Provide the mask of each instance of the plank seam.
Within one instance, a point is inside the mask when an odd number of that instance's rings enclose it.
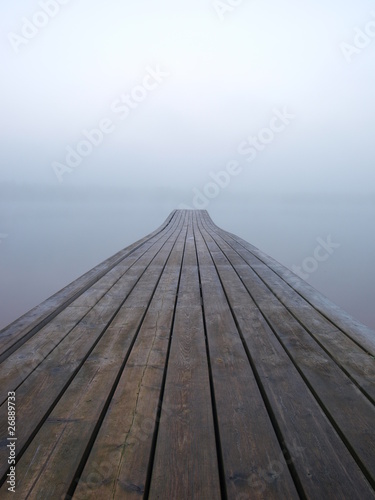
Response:
[[[339,436],[353,458],[369,483],[374,490],[375,488],[375,482],[370,473],[367,469],[346,437],[337,424],[334,419],[302,371],[295,362],[287,347],[283,343],[281,339],[263,312],[259,307],[257,302],[246,285],[243,281],[240,275],[231,262],[229,261],[232,267],[243,284],[249,295],[257,307],[265,321],[271,329],[275,336],[297,370],[307,386],[319,404],[327,418]]]
[[[231,234],[231,233],[224,230],[215,225],[211,219],[210,223],[216,230],[225,234],[231,239],[238,243],[246,250],[267,267],[277,275],[283,281],[296,293],[309,304],[315,310],[330,322],[333,326],[339,330],[365,352],[371,356],[374,356],[374,352],[370,351],[356,339],[337,324],[326,313],[320,309],[312,302],[300,292],[296,289],[280,274],[275,270],[266,262],[260,257],[255,254],[248,248],[242,243],[241,238],[238,238]]]
[[[13,390],[17,390],[31,375],[43,362],[67,337],[85,318],[95,307],[100,301],[104,297],[100,297],[97,301],[77,322],[72,328],[70,328],[66,334],[60,340],[32,370],[23,379]],[[106,293],[108,293],[128,272],[147,252],[163,238],[161,235],[156,241],[139,256],[111,286]],[[176,220],[175,224],[177,228],[181,218]],[[172,235],[176,229],[171,228]],[[6,399],[0,403],[0,407],[6,400]],[[16,351],[20,346],[19,346],[13,351]]]
[[[144,320],[164,271],[170,256],[176,244],[177,240],[183,229],[182,226],[176,238],[160,273],[146,308],[143,314],[128,350],[111,390],[108,396],[99,418],[85,450],[70,486],[66,494],[65,500],[72,499],[82,473],[95,441],[105,417],[124,370],[133,347],[136,341]],[[120,307],[120,309],[125,302],[126,298]]]
[[[216,270],[219,279],[235,324],[252,370],[266,409],[268,413],[270,420],[281,449],[285,458],[285,461],[292,478],[298,494],[302,500],[307,500],[307,497],[305,493],[300,479],[293,463],[292,457],[277,421],[276,417],[274,413],[252,357],[245,340],[242,331],[230,302],[215,261],[209,248],[206,240],[200,229],[199,229]],[[263,317],[263,314],[256,303],[255,304]]]
[[[143,241],[133,248],[128,253],[117,260],[107,268],[96,275],[85,285],[77,291],[74,294],[41,320],[38,324],[33,327],[23,336],[1,353],[0,358],[0,363],[21,346],[53,319],[81,295],[121,262],[128,257],[145,243],[149,241],[154,237],[158,235],[168,227],[172,221],[176,213],[176,210],[169,220],[156,234],[152,234],[144,241]],[[14,327],[15,323],[21,319],[22,317],[0,331],[0,335],[4,334],[10,327]],[[66,287],[65,287],[50,298],[46,302],[64,291]],[[77,280],[81,279],[86,275],[84,275],[77,279]],[[74,281],[70,284],[66,286],[69,287]],[[25,314],[28,315],[32,310]]]
[[[225,477],[225,471],[219,427],[217,406],[214,387],[210,353],[209,340],[208,340],[206,319],[205,314],[205,309],[202,291],[202,284],[200,268],[194,228],[194,218],[193,221],[193,232],[198,274],[201,307],[202,311],[204,334],[205,338],[206,352],[208,366],[210,387],[211,401],[214,425],[215,436],[217,456],[219,475],[221,496],[222,500],[228,500]]]
[[[155,459],[157,441],[161,416],[164,397],[167,376],[170,354],[177,307],[183,264],[185,254],[187,233],[187,227],[186,230],[179,273],[177,287],[171,324],[169,335],[167,351],[160,392],[159,395],[159,401],[153,434],[150,454],[144,492],[144,500],[148,500],[150,492],[153,468]]]
[[[66,383],[48,410],[42,418],[34,430],[29,436],[21,450],[18,452],[16,460],[18,462],[27,448],[51,413],[60,400],[72,381],[94,349],[99,342],[122,307],[130,294],[136,286],[139,281],[168,240],[166,241],[156,254],[140,276],[124,299],[109,320],[103,330],[87,352],[83,360],[79,364],[67,381]],[[0,481],[0,487],[3,485],[7,478],[7,469]]]
[[[219,237],[232,248],[232,249],[244,262],[254,273],[262,282],[268,289],[272,294],[283,306],[288,312],[300,325],[313,341],[315,341],[319,346],[327,355],[343,372],[368,400],[373,404],[375,404],[374,399],[366,391],[348,370],[337,360],[336,360],[334,356],[311,331],[293,312],[283,300],[277,296],[277,295],[271,287],[253,267],[245,259],[236,249],[236,248],[227,241],[219,234],[215,233]],[[359,347],[356,342],[352,342]],[[349,336],[348,339],[352,340]],[[304,300],[302,296],[300,297]],[[363,351],[363,347],[361,350]]]

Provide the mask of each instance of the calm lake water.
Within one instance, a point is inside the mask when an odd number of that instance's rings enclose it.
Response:
[[[62,197],[40,193],[32,196],[4,196],[0,202],[0,329],[114,253],[155,229],[180,202],[179,195],[167,190],[157,196],[146,194],[141,198],[135,194],[104,196],[81,192]],[[263,198],[258,196],[240,195],[234,199],[222,197],[217,201],[213,199],[207,209],[217,225],[244,238],[288,267],[299,266],[308,270],[306,280],[321,292],[364,323],[375,330],[374,297],[375,293],[373,257],[375,253],[375,199],[370,197],[300,197],[296,196]],[[329,257],[315,266],[312,260],[315,248],[329,237],[335,245]]]

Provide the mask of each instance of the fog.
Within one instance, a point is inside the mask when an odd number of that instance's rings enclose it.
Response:
[[[375,8],[370,1],[334,1],[319,5],[291,1],[232,0],[135,2],[72,0],[24,0],[0,6],[2,77],[0,81],[1,108],[0,251],[0,329],[110,255],[156,228],[175,207],[206,208],[217,225],[241,236],[293,270],[300,268],[305,280],[363,322],[374,329],[375,179],[374,161],[375,101]],[[335,245],[326,260],[312,265],[315,247],[330,239]]]

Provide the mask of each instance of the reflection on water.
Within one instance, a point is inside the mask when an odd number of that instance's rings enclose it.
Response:
[[[162,193],[149,193],[142,198],[132,193],[107,195],[77,192],[64,197],[34,193],[32,197],[3,195],[0,204],[0,329],[109,256],[155,229],[181,201],[181,194],[166,190]],[[321,197],[323,198],[239,196],[234,199],[222,197],[211,202],[207,209],[216,224],[242,237],[290,268],[298,269],[309,283],[364,323],[375,329],[374,297],[375,213],[375,204],[372,198]],[[319,244],[324,247],[317,251]]]

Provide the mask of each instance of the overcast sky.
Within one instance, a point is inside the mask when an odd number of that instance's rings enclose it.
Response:
[[[326,267],[337,265],[337,273],[350,266],[354,277],[358,275],[357,292],[348,291],[347,303],[351,305],[354,295],[370,297],[374,274],[368,267],[375,246],[372,219],[375,203],[375,92],[375,4],[369,0],[333,0],[329,2],[302,2],[295,0],[203,0],[175,1],[20,0],[0,4],[1,107],[0,124],[0,194],[5,204],[11,199],[19,205],[17,223],[14,206],[7,204],[0,215],[1,260],[8,274],[2,285],[23,288],[15,278],[28,234],[24,227],[31,227],[46,211],[46,206],[31,216],[30,205],[22,205],[19,200],[48,200],[52,227],[56,200],[69,202],[77,195],[84,203],[83,193],[98,197],[128,197],[127,216],[132,214],[137,226],[131,229],[129,219],[115,221],[123,224],[130,241],[115,239],[106,222],[122,216],[120,206],[99,205],[94,209],[60,210],[59,226],[65,245],[77,243],[82,250],[82,261],[90,266],[159,225],[174,207],[206,208],[220,222],[290,266],[312,253],[316,238],[338,233],[348,249],[346,264],[334,259]],[[81,224],[89,227],[88,219],[98,212],[102,213],[102,229],[112,244],[85,261],[84,241],[92,243],[89,233],[80,241]],[[277,219],[279,196],[297,203],[299,209],[288,204],[283,221]],[[365,217],[346,208],[364,204],[372,209]],[[314,224],[310,214],[302,210],[300,204],[316,205]],[[57,256],[60,242],[56,231],[50,253]],[[45,244],[35,238],[33,255]],[[41,225],[32,234],[41,234],[52,231]],[[66,254],[56,261],[67,264],[73,260]],[[326,209],[327,200],[336,213],[330,217]],[[77,267],[75,275],[64,275],[67,280],[87,269]],[[66,213],[66,230],[64,234],[61,214]],[[39,264],[47,269],[47,257]],[[50,276],[55,285],[65,284]],[[248,224],[256,213],[256,223]],[[35,273],[39,269],[34,258]]]
[[[363,29],[373,20],[369,30],[375,37],[375,5],[366,0],[319,2],[239,0],[146,1],[134,2],[75,0],[49,7],[50,14],[36,15],[47,1],[21,0],[11,4],[3,2],[0,8],[2,34],[1,45],[2,74],[0,88],[3,99],[1,115],[1,150],[2,180],[49,184],[56,184],[58,180],[51,165],[55,161],[65,164],[67,146],[75,148],[84,137],[81,131],[96,128],[103,118],[112,121],[111,131],[72,172],[63,174],[63,188],[69,185],[122,185],[135,188],[171,186],[186,189],[203,186],[210,171],[221,170],[229,160],[240,160],[244,165],[242,176],[232,183],[231,190],[254,188],[260,192],[332,191],[369,193],[374,187],[374,65],[375,41],[359,38],[362,50],[353,45],[357,27]],[[294,117],[284,131],[277,134],[251,165],[238,152],[239,144],[269,125],[275,110],[287,109]],[[126,117],[114,103],[142,83],[149,68],[163,72],[160,82],[144,96],[138,88],[137,100]],[[355,52],[342,47],[343,42],[355,48]],[[24,18],[40,26],[30,27]]]

